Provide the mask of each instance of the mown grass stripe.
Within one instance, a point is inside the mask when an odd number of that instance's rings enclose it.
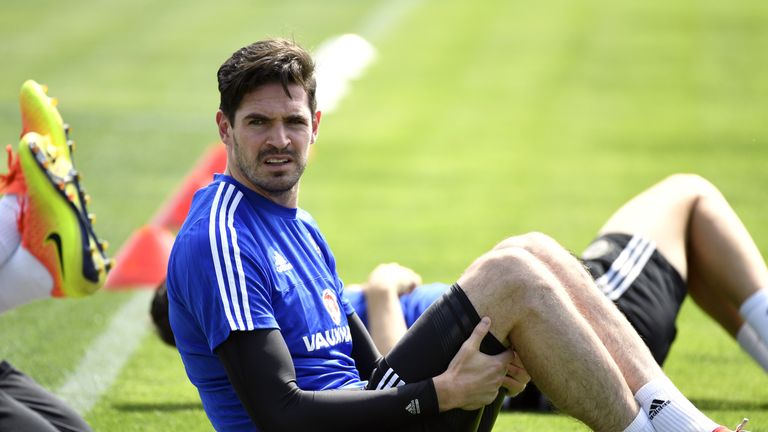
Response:
[[[125,363],[138,346],[149,328],[145,323],[147,318],[149,302],[152,292],[148,290],[141,290],[132,295],[115,314],[104,331],[89,347],[76,369],[69,375],[63,385],[54,392],[71,405],[75,410],[82,414],[87,413],[99,399],[104,392],[110,387]]]

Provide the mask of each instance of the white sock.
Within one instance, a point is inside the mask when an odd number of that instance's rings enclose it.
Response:
[[[650,421],[647,415],[644,410],[640,409],[636,417],[630,425],[621,432],[656,432]]]
[[[740,307],[740,314],[755,331],[762,341],[768,345],[768,289],[763,289],[750,296]]]
[[[753,328],[746,322],[739,330],[736,338],[740,346],[768,373],[768,344],[761,340]]]
[[[18,247],[21,241],[21,237],[18,228],[17,220],[19,209],[18,201],[16,195],[5,195],[0,197],[0,267],[8,260]]]
[[[53,280],[45,267],[23,247],[19,246],[9,259],[0,267],[0,313],[34,300],[50,297],[53,286]]]
[[[710,432],[719,426],[700,411],[684,396],[668,378],[664,376],[652,380],[639,389],[635,396],[642,409],[647,415],[655,430],[659,432]]]

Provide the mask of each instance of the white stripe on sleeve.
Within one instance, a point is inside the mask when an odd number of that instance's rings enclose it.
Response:
[[[209,217],[209,240],[211,248],[212,258],[216,275],[219,291],[226,317],[232,330],[236,328],[230,309],[229,301],[226,292],[226,288],[222,274],[218,249],[216,231],[216,221],[217,209],[225,183],[221,182],[219,186],[212,205]]]
[[[227,282],[229,289],[230,300],[234,309],[237,327],[232,330],[245,330],[245,325],[243,322],[239,305],[237,303],[237,286],[235,282],[229,243],[226,227],[227,227],[227,215],[226,210],[231,200],[235,187],[231,184],[227,186],[227,190],[222,204],[219,208],[219,217],[218,221],[219,229],[219,233],[221,238],[223,259],[225,266]]]
[[[253,330],[254,328],[252,317],[250,309],[246,287],[245,276],[243,269],[239,246],[237,242],[237,234],[233,224],[234,222],[234,214],[237,207],[243,196],[242,192],[238,191],[229,210],[228,221],[228,225],[232,239],[232,244],[236,267],[238,275],[238,280],[241,296],[242,310],[245,317],[246,325],[246,330]]]

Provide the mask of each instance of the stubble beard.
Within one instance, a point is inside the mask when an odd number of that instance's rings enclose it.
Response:
[[[281,151],[274,149],[261,150],[254,159],[250,160],[243,153],[237,139],[233,136],[233,141],[235,160],[235,164],[242,175],[254,186],[273,197],[280,197],[294,190],[305,169],[306,162],[302,159],[294,152],[289,150]],[[266,173],[259,173],[260,163],[266,156],[284,155],[290,156],[296,165],[296,171],[278,174]]]

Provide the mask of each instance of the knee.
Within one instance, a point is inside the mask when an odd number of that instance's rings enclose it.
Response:
[[[533,292],[540,293],[552,286],[550,279],[551,274],[543,261],[532,252],[523,241],[522,243],[510,244],[505,247],[495,249],[481,257],[476,268],[482,279],[486,281],[483,286],[490,288],[494,286],[501,287],[506,294],[520,300],[526,297],[526,294]],[[515,239],[522,241],[519,237]]]
[[[719,196],[720,192],[715,185],[701,175],[689,173],[677,173],[669,176],[662,181],[663,184],[679,193],[689,195],[695,198],[699,198],[711,196]]]
[[[563,250],[562,246],[553,238],[541,232],[532,232],[508,238],[496,245],[495,250],[501,250],[509,248],[519,248],[526,251],[535,257],[542,258],[552,255],[556,250]]]

